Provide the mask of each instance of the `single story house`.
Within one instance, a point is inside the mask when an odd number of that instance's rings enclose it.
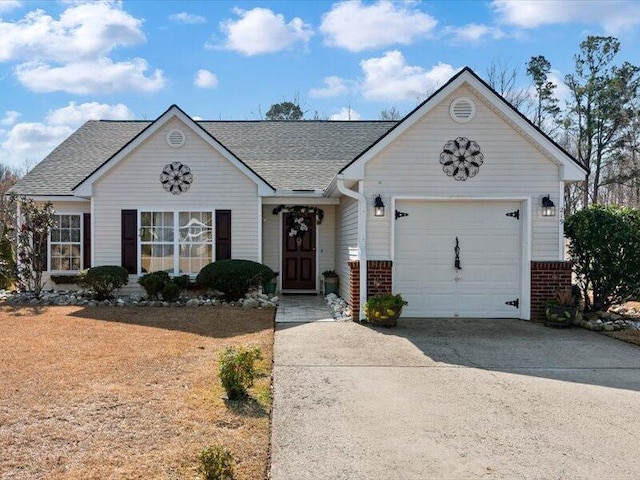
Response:
[[[570,283],[570,268],[564,257],[563,204],[565,183],[584,181],[587,169],[517,111],[469,68],[465,68],[400,121],[196,121],[174,104],[154,121],[88,121],[15,185],[11,191],[44,201],[52,200],[58,215],[58,226],[50,234],[48,255],[49,275],[66,274],[97,265],[122,265],[130,271],[130,289],[137,288],[137,276],[157,270],[194,275],[206,264],[217,259],[236,258],[261,262],[279,272],[279,288],[285,292],[317,292],[323,270],[336,270],[340,279],[340,295],[349,301],[357,318],[366,296],[386,292],[401,293],[409,303],[403,315],[426,317],[481,317],[530,319],[537,316],[556,288]]]

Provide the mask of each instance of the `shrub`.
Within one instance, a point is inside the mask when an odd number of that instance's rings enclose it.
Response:
[[[9,237],[10,234],[6,223],[3,228],[2,236],[0,239],[0,288],[7,290],[14,286],[16,279],[16,267]]]
[[[367,309],[387,309],[404,306],[408,303],[402,298],[401,294],[385,294],[371,297],[367,300],[365,304],[365,313]]]
[[[183,275],[175,277],[172,278],[172,282],[180,288],[180,291],[184,291],[184,290],[188,289],[191,283],[190,278],[188,275]]]
[[[169,302],[173,302],[177,301],[182,291],[179,285],[173,281],[169,281],[169,282],[165,284],[164,288],[162,290],[162,297],[164,301]]]
[[[97,266],[84,271],[79,275],[78,284],[93,291],[93,298],[100,300],[112,298],[114,291],[120,288],[128,283],[128,273],[125,268],[118,266]]]
[[[199,273],[197,277],[197,283],[203,287],[218,290],[224,293],[224,299],[233,301],[243,297],[251,288],[258,288],[276,275],[268,266],[248,260],[241,260],[231,259],[229,260],[222,260],[206,265]]]
[[[156,272],[148,273],[139,278],[138,283],[144,288],[146,292],[149,297],[156,297],[162,292],[165,287],[170,281],[170,277],[168,273],[164,271],[158,271]]]
[[[247,389],[252,386],[256,375],[255,366],[255,362],[263,357],[259,348],[252,349],[229,347],[221,353],[219,361],[219,373],[220,379],[229,399],[232,400],[243,398],[247,396]]]
[[[233,456],[226,448],[217,444],[208,447],[202,450],[198,458],[199,460],[198,472],[202,475],[205,480],[233,480],[234,476],[233,467]]]
[[[572,262],[578,285],[582,291],[586,310],[603,310],[614,304],[622,303],[640,294],[640,210],[611,206],[595,205],[569,216],[565,222],[565,233],[569,240],[568,252]]]

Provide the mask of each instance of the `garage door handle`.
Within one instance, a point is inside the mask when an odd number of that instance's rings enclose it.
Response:
[[[459,255],[460,253],[459,240],[457,236],[455,240],[456,244],[454,248],[455,257],[454,266],[456,270],[461,270],[461,264]]]

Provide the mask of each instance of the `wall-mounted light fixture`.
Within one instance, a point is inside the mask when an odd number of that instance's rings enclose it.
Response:
[[[374,200],[374,216],[377,217],[384,217],[385,215],[385,206],[380,195],[377,195]]]
[[[556,214],[556,209],[555,205],[552,200],[551,200],[549,195],[542,197],[541,207],[542,205],[542,216],[549,217],[555,216]]]

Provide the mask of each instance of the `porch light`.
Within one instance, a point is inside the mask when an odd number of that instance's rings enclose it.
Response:
[[[377,195],[374,201],[374,216],[377,217],[384,217],[385,215],[385,206],[380,195]]]
[[[542,197],[542,216],[546,217],[550,217],[555,216],[556,212],[555,204],[554,204],[549,195]]]

